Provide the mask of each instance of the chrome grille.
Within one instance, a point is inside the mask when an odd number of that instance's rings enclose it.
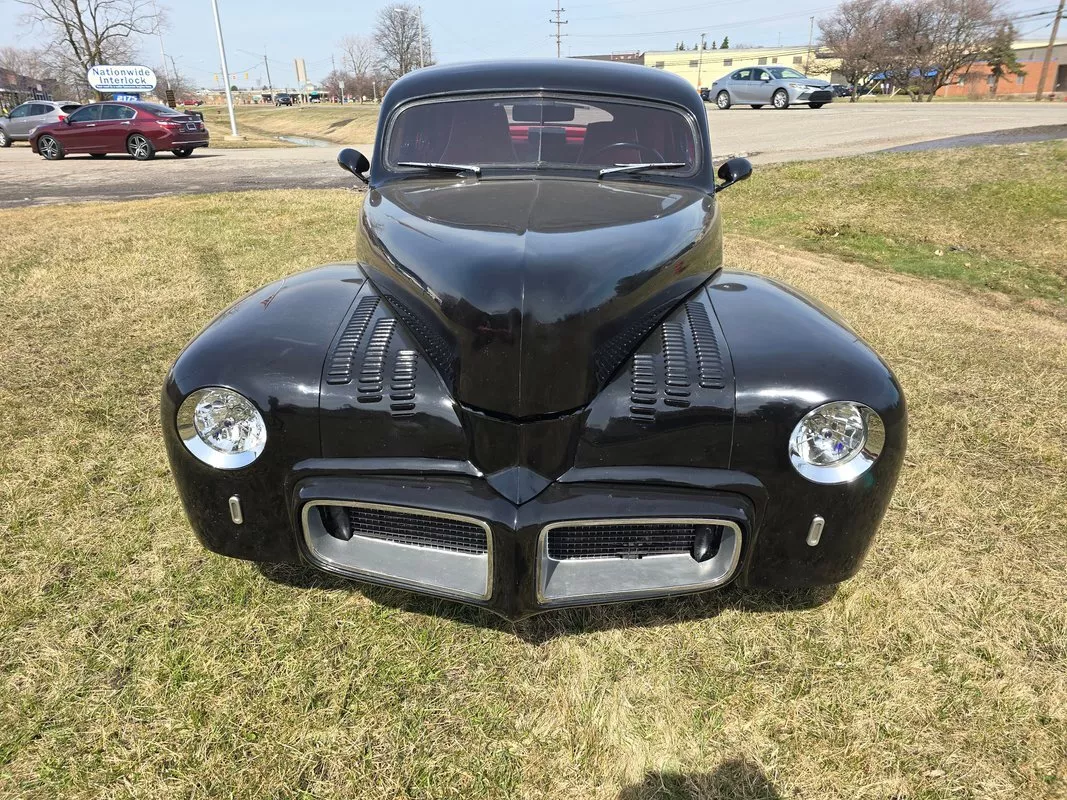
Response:
[[[624,521],[606,523],[578,523],[553,526],[547,536],[548,557],[557,561],[573,559],[611,558],[640,559],[648,555],[691,554],[698,529],[709,534],[715,539],[721,539],[725,526],[686,520],[677,522],[659,520],[650,522]]]
[[[331,529],[337,524],[331,518],[331,509],[339,509],[347,520],[349,527],[345,540],[353,535],[424,548],[479,555],[486,554],[488,550],[487,534],[485,528],[476,523],[455,519],[449,516],[437,516],[433,512],[417,513],[363,506],[319,506],[324,524],[331,535],[337,536],[337,532]]]

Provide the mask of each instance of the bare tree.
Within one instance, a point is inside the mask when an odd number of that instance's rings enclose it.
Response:
[[[859,86],[875,74],[887,69],[892,60],[883,29],[889,12],[888,0],[846,0],[832,16],[818,20],[822,45],[830,50],[834,56],[842,60],[839,70],[854,88],[849,102],[857,101]]]
[[[380,68],[385,75],[392,79],[400,78],[420,65],[420,13],[415,6],[404,3],[393,3],[380,10],[374,35]],[[423,33],[421,42],[422,54],[422,63],[427,66],[433,63],[431,38],[423,25]]]
[[[176,101],[180,103],[183,98],[193,93],[194,89],[193,83],[180,73],[175,73],[173,69],[163,66],[154,68],[158,81],[155,93],[160,98],[165,97],[167,90],[173,90]]]
[[[936,92],[986,54],[1001,21],[996,15],[995,0],[910,0],[892,8],[886,28],[888,42],[895,52],[897,62],[893,71],[897,81],[905,81],[912,99],[930,101]]]
[[[151,0],[15,0],[26,9],[24,20],[32,26],[40,27],[50,39],[44,51],[46,64],[56,79],[72,88],[84,88],[86,72],[90,66],[132,60],[138,49],[139,35],[157,32],[164,24],[164,15]]]
[[[351,35],[343,38],[340,44],[342,52],[342,62],[353,75],[366,75],[371,73],[376,63],[377,57],[374,40],[370,36],[358,35]]]
[[[359,35],[347,36],[341,41],[342,57],[342,65],[351,77],[351,84],[346,80],[346,89],[349,93],[358,97],[362,103],[362,97],[371,97],[373,93],[373,81],[375,72],[378,65],[378,57],[374,41],[371,37]]]
[[[10,46],[0,47],[0,69],[8,70],[18,75],[37,78],[41,77],[41,54],[38,50],[27,48],[19,48]]]
[[[358,83],[355,76],[345,70],[333,70],[322,79],[321,84],[331,98],[341,99],[342,94],[341,83],[345,84],[343,92],[346,94],[355,94],[358,90]]]

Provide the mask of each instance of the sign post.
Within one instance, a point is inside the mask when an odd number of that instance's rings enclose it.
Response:
[[[340,101],[343,105],[345,101],[344,91],[345,87],[345,83],[341,80],[339,83],[340,97]]]

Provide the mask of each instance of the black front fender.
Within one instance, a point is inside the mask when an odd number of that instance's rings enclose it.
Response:
[[[833,312],[789,286],[749,273],[723,272],[708,284],[708,292],[729,347],[735,371],[735,424],[730,468],[756,476],[774,499],[760,528],[759,540],[745,576],[751,584],[785,587],[838,582],[852,576],[859,567],[890,501],[906,449],[907,417],[904,393],[892,372],[876,353]],[[820,404],[837,400],[857,401],[877,411],[885,426],[886,438],[883,452],[871,469],[850,483],[829,485],[815,483],[800,476],[788,460],[788,439],[799,420]],[[815,515],[825,518],[824,532],[817,546],[806,544],[808,530]]]

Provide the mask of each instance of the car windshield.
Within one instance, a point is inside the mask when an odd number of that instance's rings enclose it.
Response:
[[[695,169],[698,157],[695,129],[688,116],[665,105],[592,99],[578,99],[538,95],[464,99],[444,99],[414,103],[402,109],[390,124],[384,148],[387,166],[392,169],[408,164],[436,164],[499,167],[592,169],[627,164],[681,164],[657,174],[690,175]]]
[[[787,67],[776,67],[769,70],[777,79],[806,79],[806,76],[802,73]]]

